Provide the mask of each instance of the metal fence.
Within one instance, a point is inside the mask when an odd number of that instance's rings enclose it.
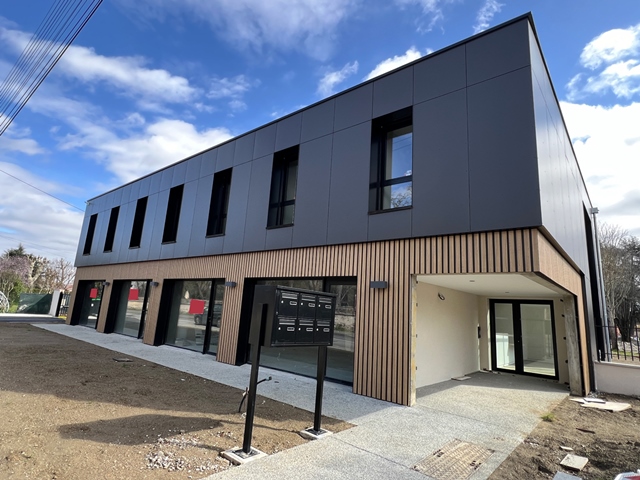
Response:
[[[622,330],[616,326],[610,326],[597,326],[596,328],[601,330],[605,345],[608,345],[604,352],[600,352],[603,360],[620,363],[632,363],[640,365],[640,325],[636,325]]]
[[[57,309],[56,316],[61,317],[66,317],[68,312],[68,308],[71,295],[65,293],[60,296],[59,304]]]

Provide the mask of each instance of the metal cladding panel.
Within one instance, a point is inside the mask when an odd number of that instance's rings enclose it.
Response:
[[[149,195],[149,191],[151,183],[151,179],[150,177],[146,177],[137,182],[140,186],[139,191],[137,195],[138,196],[134,198],[133,192],[130,201],[136,201],[140,198],[142,198]]]
[[[291,248],[292,244],[292,237],[293,227],[283,227],[277,228],[267,229],[266,234],[266,249],[271,250]]]
[[[403,209],[399,210],[393,210],[368,216],[368,241],[386,240],[390,239],[405,238],[411,237],[412,219],[412,209]]]
[[[141,244],[141,251],[144,244],[148,245],[148,253],[146,259],[153,260],[160,258],[161,245],[168,202],[169,190],[164,190],[157,194],[149,197],[147,208],[147,214],[143,231],[143,236]],[[147,218],[152,220],[149,225],[146,224]],[[145,229],[147,234],[147,238],[145,242]],[[139,260],[144,259],[141,256]]]
[[[161,173],[161,178],[160,191],[168,189],[172,187],[173,177],[175,167],[173,166],[164,169]]]
[[[192,227],[190,234],[188,256],[199,256],[204,254],[205,239],[207,226],[213,179],[213,175],[209,175],[205,177],[197,180],[197,188]]]
[[[462,45],[432,57],[428,58],[414,65],[414,103],[417,104],[452,92],[466,87],[466,59],[465,46]]]
[[[113,249],[114,254],[113,257],[114,261],[121,263],[128,261],[128,249],[136,202],[129,202],[121,205],[118,218],[114,240]]]
[[[375,118],[401,109],[409,106],[413,104],[413,67],[407,67],[399,71],[393,73],[378,80],[373,82],[373,117]]]
[[[541,217],[538,180],[536,142],[530,68],[524,68],[468,88],[469,167],[470,201],[470,226],[472,231],[488,231],[541,225]]]
[[[253,251],[264,250],[266,239],[266,231],[268,204],[269,200],[272,168],[272,155],[269,155],[253,161],[251,165],[251,175],[243,246],[242,251]]]
[[[229,198],[229,202],[226,226],[223,245],[223,253],[229,253],[238,252],[242,251],[249,193],[250,180],[251,176],[251,163],[247,163],[235,167],[233,171]]]
[[[157,172],[159,173],[152,174],[150,177],[150,181],[149,190],[147,195],[149,196],[155,194],[159,192],[161,188],[162,172]]]
[[[190,159],[186,162],[187,168],[185,179],[185,183],[187,183],[196,180],[200,177],[200,173],[202,166],[202,160],[205,155],[201,154]]]
[[[276,125],[272,123],[272,125],[267,126],[260,129],[256,132],[253,156],[254,159],[262,157],[271,154],[275,151]]]
[[[299,113],[283,120],[277,123],[276,132],[275,151],[279,151],[299,144],[300,142],[301,132],[302,114]]]
[[[175,246],[176,246],[175,242],[170,242],[172,243],[161,244],[160,251],[160,259],[170,259],[174,257],[175,255]]]
[[[335,100],[335,110],[334,131],[339,131],[367,121],[371,120],[372,116],[373,94],[373,85],[369,83],[339,96]]]
[[[143,180],[138,180],[129,185],[128,192],[127,196],[123,191],[122,204],[125,204],[133,201],[137,201],[139,197],[140,193],[140,189],[143,183]]]
[[[190,237],[193,233],[194,216],[196,211],[196,202],[198,182],[193,181],[184,185],[184,190],[179,220],[177,236],[174,253],[174,257],[183,257],[187,256],[189,251]]]
[[[297,190],[295,208],[295,217],[292,244],[295,247],[309,246],[326,244],[328,220],[332,149],[333,141],[332,136],[325,136],[303,144],[300,147],[298,167]]]
[[[214,237],[209,237],[205,238],[204,255],[215,255],[223,253],[223,251],[225,240],[225,236],[216,236]]]
[[[112,207],[118,206],[122,203],[123,195],[123,190],[128,187],[124,187],[116,189],[112,192],[111,197],[111,204],[109,208],[114,208]]]
[[[223,170],[233,167],[233,163],[235,154],[236,141],[232,141],[219,147],[217,150],[218,151],[215,172]]]
[[[466,44],[467,85],[473,85],[524,67],[530,64],[528,29],[530,24],[526,18],[518,22],[499,29],[490,34],[481,36],[471,41]]]
[[[467,136],[467,108],[466,88],[414,106],[413,113],[414,130],[413,143],[413,203],[412,236],[417,237],[466,232],[470,231],[469,214],[469,160]]]
[[[212,174],[216,171],[216,166],[218,154],[218,149],[213,149],[205,152],[201,155],[202,157],[200,173],[200,177],[205,177]]]
[[[245,163],[252,160],[253,156],[255,140],[255,132],[253,132],[236,139],[236,146],[234,154],[234,160],[233,165],[239,165]]]
[[[172,167],[173,173],[171,187],[174,187],[185,183],[186,174],[187,170],[187,162],[182,162],[177,164]]]
[[[302,123],[301,142],[306,142],[329,134],[333,132],[334,124],[335,100],[331,99],[315,106],[302,112]]]
[[[333,154],[332,158],[327,239],[328,244],[348,243],[366,241],[368,226],[369,176],[370,164],[371,122],[366,122],[336,133],[333,137]]]

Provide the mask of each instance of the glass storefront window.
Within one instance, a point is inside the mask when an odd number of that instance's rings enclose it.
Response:
[[[120,290],[114,332],[138,338],[142,333],[142,325],[146,308],[146,304],[148,281],[134,281],[121,281]]]
[[[85,283],[82,299],[82,306],[80,311],[80,315],[78,319],[78,324],[96,329],[103,291],[102,281],[90,281]]]

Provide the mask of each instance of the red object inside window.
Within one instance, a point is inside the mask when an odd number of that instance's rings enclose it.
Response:
[[[91,288],[89,296],[89,298],[93,299],[97,298],[98,294],[98,289],[96,288]]]
[[[205,302],[204,300],[192,299],[190,302],[189,310],[188,313],[191,314],[197,315],[198,314],[204,314]]]
[[[139,298],[139,290],[136,288],[131,288],[129,292],[128,300],[138,300]]]

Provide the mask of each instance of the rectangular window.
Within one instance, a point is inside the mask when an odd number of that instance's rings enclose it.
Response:
[[[140,247],[143,228],[147,205],[148,196],[138,199],[134,216],[134,220],[131,234],[129,248],[136,248]]]
[[[180,185],[175,187],[171,188],[169,196],[165,221],[163,234],[162,243],[168,243],[175,242],[177,237],[178,228],[184,185]]]
[[[208,236],[221,235],[225,234],[228,205],[232,174],[232,169],[231,168],[218,172],[214,176],[206,234]]]
[[[406,207],[410,207],[412,203],[412,108],[409,107],[376,119],[372,122],[371,168],[370,183],[370,211],[374,212]]]
[[[108,227],[107,234],[105,239],[104,252],[112,252],[113,246],[120,207],[117,206],[111,209],[110,217]]]
[[[268,218],[268,227],[276,227],[293,225],[297,178],[299,145],[282,151],[274,153],[273,167],[270,196]]]
[[[88,229],[83,250],[83,255],[90,255],[93,240],[97,219],[98,214],[93,214],[90,218]]]

